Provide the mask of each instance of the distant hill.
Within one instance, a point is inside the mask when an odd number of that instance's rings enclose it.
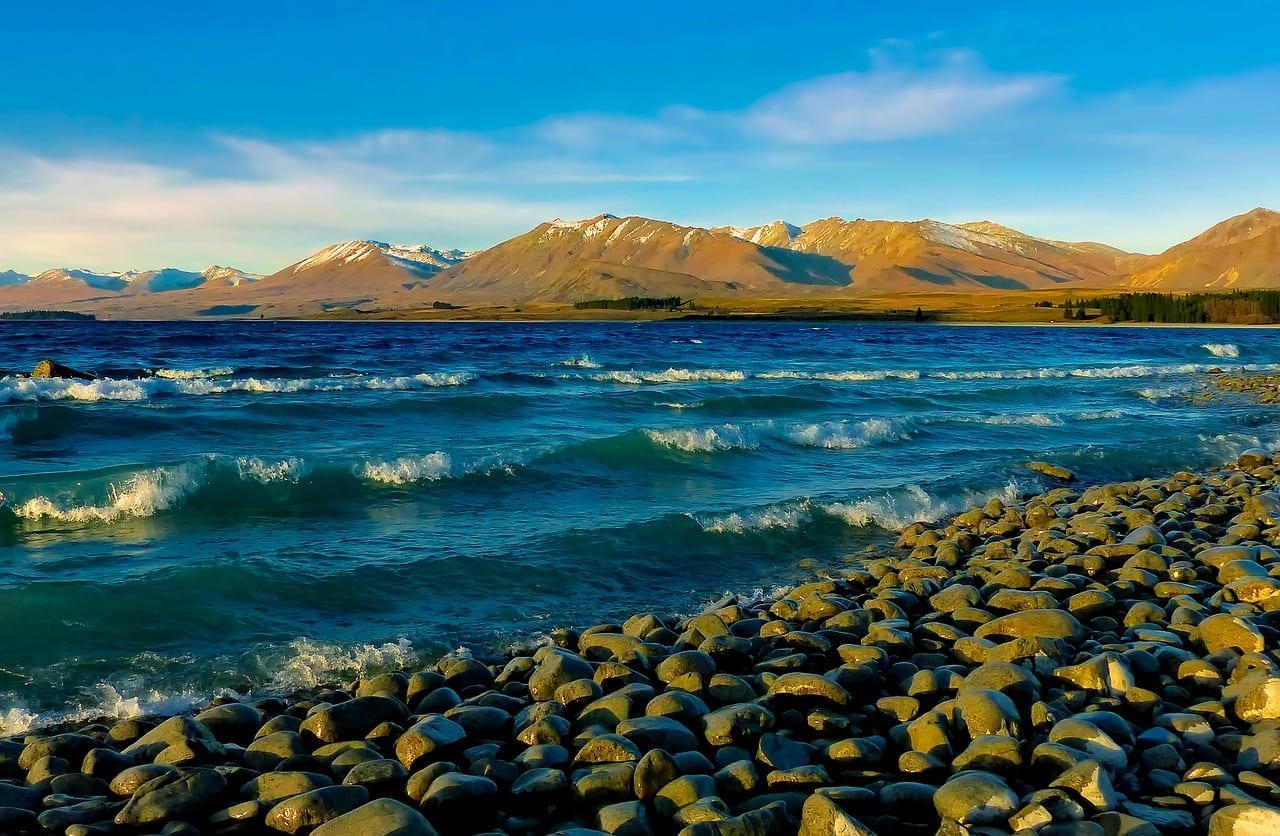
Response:
[[[786,295],[849,285],[848,268],[836,261],[780,248],[761,247],[726,233],[640,217],[621,218],[606,214],[577,222],[547,221],[524,234],[497,245],[443,271],[433,285],[438,294],[516,301],[571,301],[625,296]]]
[[[475,306],[673,296],[689,299],[848,299],[862,294],[942,291],[977,293],[1063,288],[1148,290],[1164,292],[1280,288],[1280,214],[1261,207],[1223,222],[1159,255],[1135,255],[1101,243],[1061,241],[1033,236],[991,221],[951,224],[933,220],[905,221],[827,218],[801,226],[778,220],[755,227],[694,227],[646,217],[602,215],[578,221],[552,220],[481,252],[357,240],[334,243],[275,273],[259,277],[231,267],[214,266],[198,273],[174,268],[144,271],[104,272],[58,267],[31,277],[9,269],[0,273],[0,310],[63,308],[114,316],[165,317],[230,315],[287,317],[344,309],[391,311],[429,307],[434,303]]]
[[[1124,279],[1123,285],[1135,289],[1167,292],[1186,291],[1280,288],[1280,213],[1264,208],[1257,208],[1217,224],[1199,235],[1160,254],[1143,259]]]

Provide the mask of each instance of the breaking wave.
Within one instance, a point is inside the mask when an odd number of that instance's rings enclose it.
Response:
[[[800,446],[822,448],[833,450],[853,450],[877,444],[902,440],[909,437],[908,423],[904,420],[873,418],[858,422],[836,421],[790,426],[783,434],[784,440]]]
[[[753,509],[714,515],[690,515],[704,531],[711,533],[743,534],[771,530],[795,530],[810,525],[833,521],[854,528],[874,526],[891,531],[899,531],[916,522],[934,522],[994,498],[1007,502],[1016,502],[1024,490],[1015,482],[1011,481],[1003,486],[989,490],[967,489],[950,494],[936,488],[931,490],[913,484],[877,495],[844,502],[819,502],[807,498]]]
[[[609,382],[630,385],[657,384],[688,382],[739,382],[747,379],[747,373],[740,370],[670,368],[664,371],[609,371],[594,375],[591,379],[600,382]]]
[[[1203,348],[1215,357],[1226,358],[1239,358],[1239,348],[1235,344],[1225,343],[1207,343],[1202,345]]]
[[[754,449],[759,442],[736,425],[726,425],[718,428],[688,429],[643,430],[644,434],[655,444],[680,451],[702,453],[741,449]]]
[[[602,368],[602,364],[592,359],[588,354],[584,354],[578,357],[573,357],[557,362],[557,366],[592,369],[597,369]]]
[[[358,467],[358,473],[361,478],[371,481],[394,485],[404,485],[424,481],[435,481],[450,476],[453,468],[451,457],[446,453],[437,451],[421,457],[411,457],[401,458],[386,462],[368,462]]]
[[[237,393],[261,394],[270,393],[331,392],[350,390],[406,390],[462,386],[474,381],[475,375],[464,372],[389,376],[367,375],[341,375],[313,378],[233,378],[174,374],[132,379],[104,378],[92,381],[8,377],[0,379],[0,403],[28,401],[142,401],[165,396],[201,396]]]

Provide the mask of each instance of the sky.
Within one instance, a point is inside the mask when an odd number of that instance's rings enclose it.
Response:
[[[801,224],[823,217],[996,221],[1047,238],[1100,241],[1137,251],[1158,252],[1227,217],[1261,205],[1280,209],[1280,10],[1274,3],[946,2],[672,3],[387,2],[337,3],[322,0],[196,4],[14,1],[0,20],[5,52],[0,80],[0,268],[32,273],[58,265],[110,270],[226,265],[270,273],[332,242],[357,238],[477,250],[551,219],[636,214],[692,225],[751,225],[779,218]]]

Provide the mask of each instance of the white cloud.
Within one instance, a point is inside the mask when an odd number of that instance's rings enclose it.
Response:
[[[767,96],[748,108],[743,120],[747,129],[772,141],[805,145],[884,141],[950,134],[1051,94],[1064,82],[1061,76],[1042,74],[1005,75],[990,72],[968,52],[949,52],[938,66],[922,68],[907,68],[881,65],[864,72],[847,72],[796,83]]]
[[[1247,193],[1240,208],[1267,202],[1275,187],[1274,114],[1259,106],[1275,100],[1275,73],[1091,96],[1072,92],[1061,75],[995,73],[970,52],[950,50],[913,61],[910,45],[890,44],[873,55],[869,69],[791,83],[736,111],[671,105],[650,116],[597,113],[552,115],[528,125],[484,132],[435,129],[386,129],[321,141],[276,141],[219,134],[183,151],[182,164],[119,150],[65,157],[0,147],[0,267],[32,272],[59,264],[114,269],[172,266],[197,268],[216,262],[270,272],[333,241],[356,237],[424,241],[439,246],[481,247],[553,217],[585,217],[601,211],[769,217],[798,200],[815,215],[860,214],[888,206],[903,215],[981,216],[983,204],[1006,207],[1013,218],[1044,212],[1045,184],[1055,184],[1053,213],[1068,218],[1061,232],[1041,222],[1034,231],[1051,236],[1108,238],[1123,222],[1096,215],[1098,204],[1124,205],[1136,217],[1177,200],[1201,202],[1214,189],[1193,179],[1229,181],[1218,202],[1225,206]],[[1129,186],[1118,190],[1114,171],[1123,171]]]
[[[231,175],[210,176],[181,168],[143,162],[82,159],[60,160],[0,151],[0,250],[7,264],[29,272],[67,263],[103,269],[141,268],[176,265],[195,269],[215,262],[271,272],[323,245],[347,238],[377,236],[427,241],[443,246],[490,238],[496,228],[519,232],[564,208],[473,189],[403,184],[394,170],[350,163],[341,155],[327,166],[289,149],[263,144],[233,147],[253,149],[241,161],[245,170]]]

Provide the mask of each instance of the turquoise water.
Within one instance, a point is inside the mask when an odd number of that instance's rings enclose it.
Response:
[[[584,625],[642,609],[688,610],[724,591],[768,588],[802,576],[801,558],[831,564],[916,519],[935,519],[993,495],[1009,498],[1046,487],[1022,465],[1040,457],[1068,466],[1090,482],[1217,464],[1247,446],[1280,442],[1280,411],[1232,399],[1192,404],[1210,367],[1280,369],[1280,346],[1266,329],[1004,328],[796,323],[420,324],[266,323],[136,324],[102,322],[0,324],[3,365],[28,369],[44,355],[103,375],[96,383],[0,378],[0,489],[8,500],[0,526],[0,734],[15,733],[42,719],[179,704],[220,691],[278,691],[427,659],[458,646],[493,647],[561,625]]]

